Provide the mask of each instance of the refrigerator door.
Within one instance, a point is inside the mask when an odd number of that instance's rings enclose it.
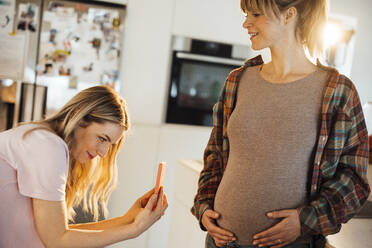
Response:
[[[3,122],[0,125],[0,130],[8,129],[15,125],[19,122],[32,120],[34,101],[34,91],[32,90],[27,93],[22,91],[22,84],[25,83],[32,86],[35,82],[35,75],[37,56],[42,0],[6,0],[0,2],[0,88],[6,89],[11,86],[11,91],[8,91],[0,96],[0,109]],[[21,101],[28,103],[22,107]],[[27,101],[22,99],[27,97]]]
[[[105,3],[94,4],[80,3],[77,1],[65,1],[45,0],[43,6],[42,26],[40,38],[40,44],[37,75],[37,84],[47,86],[48,90],[47,98],[46,102],[47,110],[46,116],[53,114],[78,92],[86,88],[98,85],[107,85],[119,91],[119,70],[121,54],[123,26],[126,11],[124,5],[120,5]]]

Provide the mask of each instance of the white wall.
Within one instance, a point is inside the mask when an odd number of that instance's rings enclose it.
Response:
[[[372,8],[372,0],[357,0],[353,1],[345,0],[331,0],[330,5],[330,11],[333,13],[341,14],[349,16],[353,16],[358,19],[358,23],[356,33],[356,38],[354,55],[351,74],[351,78],[356,86],[363,104],[368,101],[372,101],[372,61],[372,34],[371,30],[372,20],[370,11]]]
[[[161,0],[157,1],[145,0],[129,0],[128,5],[127,14],[126,18],[122,68],[120,72],[123,84],[121,90],[124,97],[127,100],[132,122],[137,123],[158,124],[162,123],[164,109],[167,90],[167,80],[168,76],[171,40],[171,29],[174,5],[174,1],[170,0]]]
[[[182,35],[194,38],[219,41],[222,42],[246,45],[251,44],[246,30],[241,27],[244,20],[244,15],[240,9],[240,0],[190,0],[175,0],[176,3],[175,8],[174,19],[172,33],[178,35]]]

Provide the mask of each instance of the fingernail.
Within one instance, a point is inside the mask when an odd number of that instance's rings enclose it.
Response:
[[[253,245],[256,245],[257,243],[257,241],[253,241]]]
[[[267,213],[268,218],[269,217],[272,217],[272,213]]]

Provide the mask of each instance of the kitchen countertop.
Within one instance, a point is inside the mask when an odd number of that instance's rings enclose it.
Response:
[[[350,248],[348,247],[357,248],[363,248],[372,247],[372,193],[363,207],[360,212],[353,217],[348,223],[342,225],[341,231],[338,233],[327,237],[330,244],[338,248]],[[367,177],[372,189],[372,165],[369,165],[369,168],[367,170]]]
[[[199,174],[203,168],[203,160],[193,160],[189,159],[189,160],[184,159],[179,161],[182,165],[183,165],[189,168],[195,172]]]

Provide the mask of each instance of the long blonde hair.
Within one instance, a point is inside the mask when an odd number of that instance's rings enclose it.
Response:
[[[302,43],[308,50],[310,55],[314,58],[322,57],[324,52],[323,37],[323,31],[327,20],[328,6],[328,0],[241,0],[240,5],[243,12],[248,12],[257,11],[266,15],[268,10],[272,10],[276,17],[278,18],[283,11],[285,11],[291,7],[295,7],[298,14],[295,30],[295,34],[298,41]]]
[[[40,126],[27,131],[24,136],[36,129],[42,128],[54,132],[64,140],[69,148],[70,152],[69,171],[66,187],[66,202],[68,214],[68,219],[72,222],[75,213],[73,208],[83,202],[83,210],[92,212],[95,221],[97,221],[99,216],[99,208],[100,206],[105,217],[107,213],[107,202],[117,183],[117,175],[116,156],[123,142],[124,136],[115,144],[111,146],[104,157],[95,159],[82,164],[74,160],[71,155],[71,150],[74,140],[74,132],[79,127],[85,127],[94,122],[99,123],[110,122],[118,124],[123,127],[126,132],[129,128],[129,121],[125,102],[123,98],[111,88],[104,86],[96,86],[81,91],[68,102],[55,114],[49,118],[34,123]]]

